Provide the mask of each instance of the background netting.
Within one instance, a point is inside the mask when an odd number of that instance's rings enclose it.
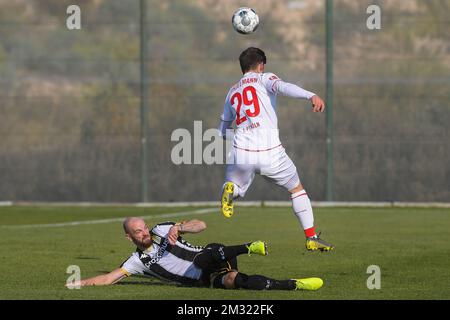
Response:
[[[83,29],[70,32],[66,27],[66,9],[73,1],[59,0],[0,0],[0,200],[136,202],[140,200],[140,52],[139,0],[79,0]],[[450,134],[450,0],[370,1],[335,0],[334,5],[334,135],[335,201],[450,201]],[[231,29],[231,15],[243,1],[173,1],[148,0],[148,32],[149,160],[149,201],[218,200],[225,169],[223,165],[175,165],[171,163],[172,133],[176,128],[185,128],[193,134],[195,120],[202,121],[203,130],[217,126],[227,91],[241,76],[238,60],[239,53],[250,45],[262,48],[268,57],[267,71],[274,72],[283,79],[325,96],[325,1],[310,0],[296,1],[246,1],[245,4],[256,9],[262,21],[255,35],[243,36]],[[312,200],[325,200],[326,180],[325,114],[311,113],[309,102],[280,97],[278,113],[283,145],[296,164],[302,181]],[[247,200],[289,200],[284,190],[258,177],[246,196]],[[367,6],[378,3],[382,10],[382,29],[371,31],[366,28]]]

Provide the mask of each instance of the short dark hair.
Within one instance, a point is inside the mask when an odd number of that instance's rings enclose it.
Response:
[[[254,68],[259,64],[262,63],[266,64],[266,57],[264,51],[258,48],[253,47],[249,47],[240,54],[239,59],[242,72],[244,74],[248,71]]]

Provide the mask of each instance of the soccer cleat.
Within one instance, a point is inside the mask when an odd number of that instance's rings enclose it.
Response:
[[[264,256],[268,254],[267,245],[264,241],[256,241],[247,245],[248,250],[248,254],[256,254]]]
[[[315,250],[324,251],[330,251],[334,249],[334,247],[332,244],[328,243],[323,240],[318,236],[316,237],[311,237],[306,239],[306,249],[309,251],[317,251]]]
[[[221,204],[222,204],[222,212],[225,217],[230,218],[233,214],[233,202],[234,188],[234,184],[231,182],[226,182],[223,189]]]
[[[296,283],[296,290],[316,290],[320,289],[323,285],[323,280],[319,278],[306,278],[302,279],[291,279],[294,280]]]

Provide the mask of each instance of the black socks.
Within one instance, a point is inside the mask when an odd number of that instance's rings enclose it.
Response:
[[[223,249],[224,255],[226,260],[229,260],[239,255],[248,253],[248,249],[246,244],[242,245],[230,246],[224,246]]]
[[[295,280],[277,280],[273,279],[260,275],[247,275],[239,272],[235,279],[235,288],[241,288],[255,290],[295,290],[296,286]]]

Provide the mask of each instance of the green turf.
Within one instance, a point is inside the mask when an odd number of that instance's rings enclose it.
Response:
[[[259,239],[269,242],[269,256],[244,256],[239,257],[240,270],[249,274],[262,274],[279,279],[316,276],[323,278],[325,283],[321,290],[314,292],[306,292],[227,290],[179,287],[140,277],[131,277],[118,284],[107,287],[90,287],[79,290],[68,290],[64,286],[67,277],[66,268],[70,265],[79,265],[83,277],[89,277],[109,271],[119,266],[135,248],[123,236],[120,222],[60,227],[17,228],[18,225],[42,224],[113,218],[131,215],[146,215],[193,210],[198,208],[123,208],[27,207],[0,207],[0,299],[181,299],[185,300],[202,299],[450,299],[450,213],[448,209],[406,208],[315,208],[316,229],[323,230],[322,238],[336,245],[335,251],[329,253],[307,252],[304,247],[304,237],[290,208],[253,208],[237,207],[235,216],[230,219],[223,218],[219,212],[191,216],[204,220],[209,226],[203,233],[186,237],[192,244],[205,244],[211,242],[221,242],[227,244],[236,244]],[[378,265],[381,269],[381,290],[369,290],[365,284],[369,276],[366,272],[369,265]],[[165,219],[146,219],[150,225]]]

